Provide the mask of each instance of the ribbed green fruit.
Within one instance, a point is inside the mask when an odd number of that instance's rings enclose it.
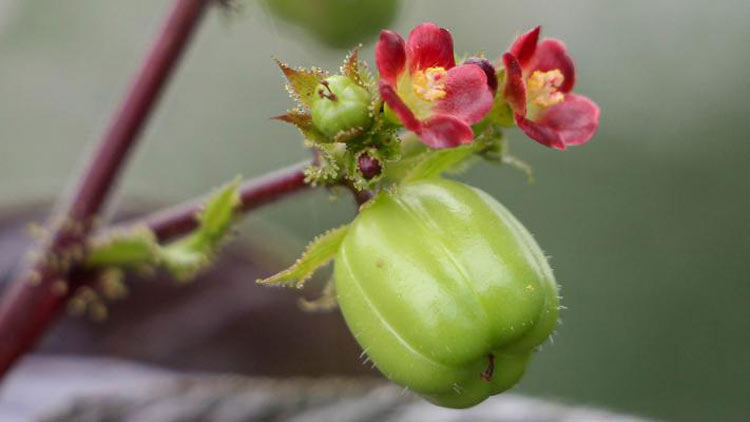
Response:
[[[469,407],[513,386],[521,377],[535,348],[546,340],[557,326],[559,304],[557,286],[544,254],[527,230],[497,201],[482,191],[463,184],[443,179],[431,179],[402,185],[393,193],[382,192],[353,222],[335,260],[335,284],[338,302],[348,325],[360,345],[379,370],[390,379],[438,405],[455,408]]]

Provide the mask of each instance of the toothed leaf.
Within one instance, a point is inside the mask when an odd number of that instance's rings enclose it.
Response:
[[[241,179],[237,178],[213,194],[207,201],[205,207],[197,217],[199,225],[191,234],[184,238],[171,243],[162,248],[160,255],[163,265],[179,280],[186,280],[191,278],[199,271],[208,265],[221,242],[226,236],[233,220],[234,215],[240,204],[239,187]]]
[[[326,264],[335,257],[344,238],[348,230],[348,225],[331,230],[319,236],[309,244],[307,248],[300,258],[289,268],[270,277],[256,281],[261,284],[280,285],[294,287],[301,287],[307,279],[311,277],[317,269]]]

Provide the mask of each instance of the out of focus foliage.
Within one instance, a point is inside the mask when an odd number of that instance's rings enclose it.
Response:
[[[400,5],[400,0],[261,0],[274,15],[290,23],[300,27],[328,46],[336,48],[350,48],[358,43],[363,42],[373,37],[383,28],[388,27],[396,15]]]

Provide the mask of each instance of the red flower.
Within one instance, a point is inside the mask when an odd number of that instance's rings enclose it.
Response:
[[[387,30],[382,31],[375,50],[376,63],[381,78],[379,85],[381,95],[388,107],[406,128],[416,133],[424,143],[434,148],[446,148],[473,142],[473,132],[470,125],[481,120],[492,107],[494,91],[488,84],[488,78],[482,67],[474,63],[466,63],[456,66],[452,38],[448,31],[432,23],[423,23],[411,31],[407,42],[397,33]]]
[[[540,27],[537,27],[518,38],[503,57],[506,73],[506,82],[503,92],[503,96],[513,110],[515,121],[519,128],[531,138],[542,144],[555,149],[565,150],[567,146],[584,144],[589,141],[598,128],[600,111],[597,105],[588,98],[571,93],[575,82],[574,64],[561,40],[547,39],[539,42]]]

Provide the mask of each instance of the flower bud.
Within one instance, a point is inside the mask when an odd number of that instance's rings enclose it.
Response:
[[[355,219],[342,242],[335,263],[335,287],[338,303],[352,333],[377,368],[393,381],[439,405],[455,408],[469,407],[511,387],[520,379],[535,348],[547,339],[557,325],[559,303],[557,286],[544,254],[528,232],[503,206],[484,192],[459,183],[442,179],[429,179],[401,185],[393,192],[382,191]]]
[[[498,87],[498,81],[497,74],[496,70],[490,61],[484,58],[472,57],[464,61],[464,64],[473,64],[478,66],[484,71],[487,78],[487,83],[492,92],[496,94]]]
[[[311,113],[314,126],[325,135],[332,138],[343,132],[354,130],[368,130],[372,123],[372,117],[370,109],[371,99],[369,92],[344,75],[336,75],[325,79],[316,87],[316,96],[313,101]]]
[[[360,155],[357,159],[358,168],[365,180],[371,180],[381,174],[382,168],[381,164],[378,159],[374,158],[366,152]]]

